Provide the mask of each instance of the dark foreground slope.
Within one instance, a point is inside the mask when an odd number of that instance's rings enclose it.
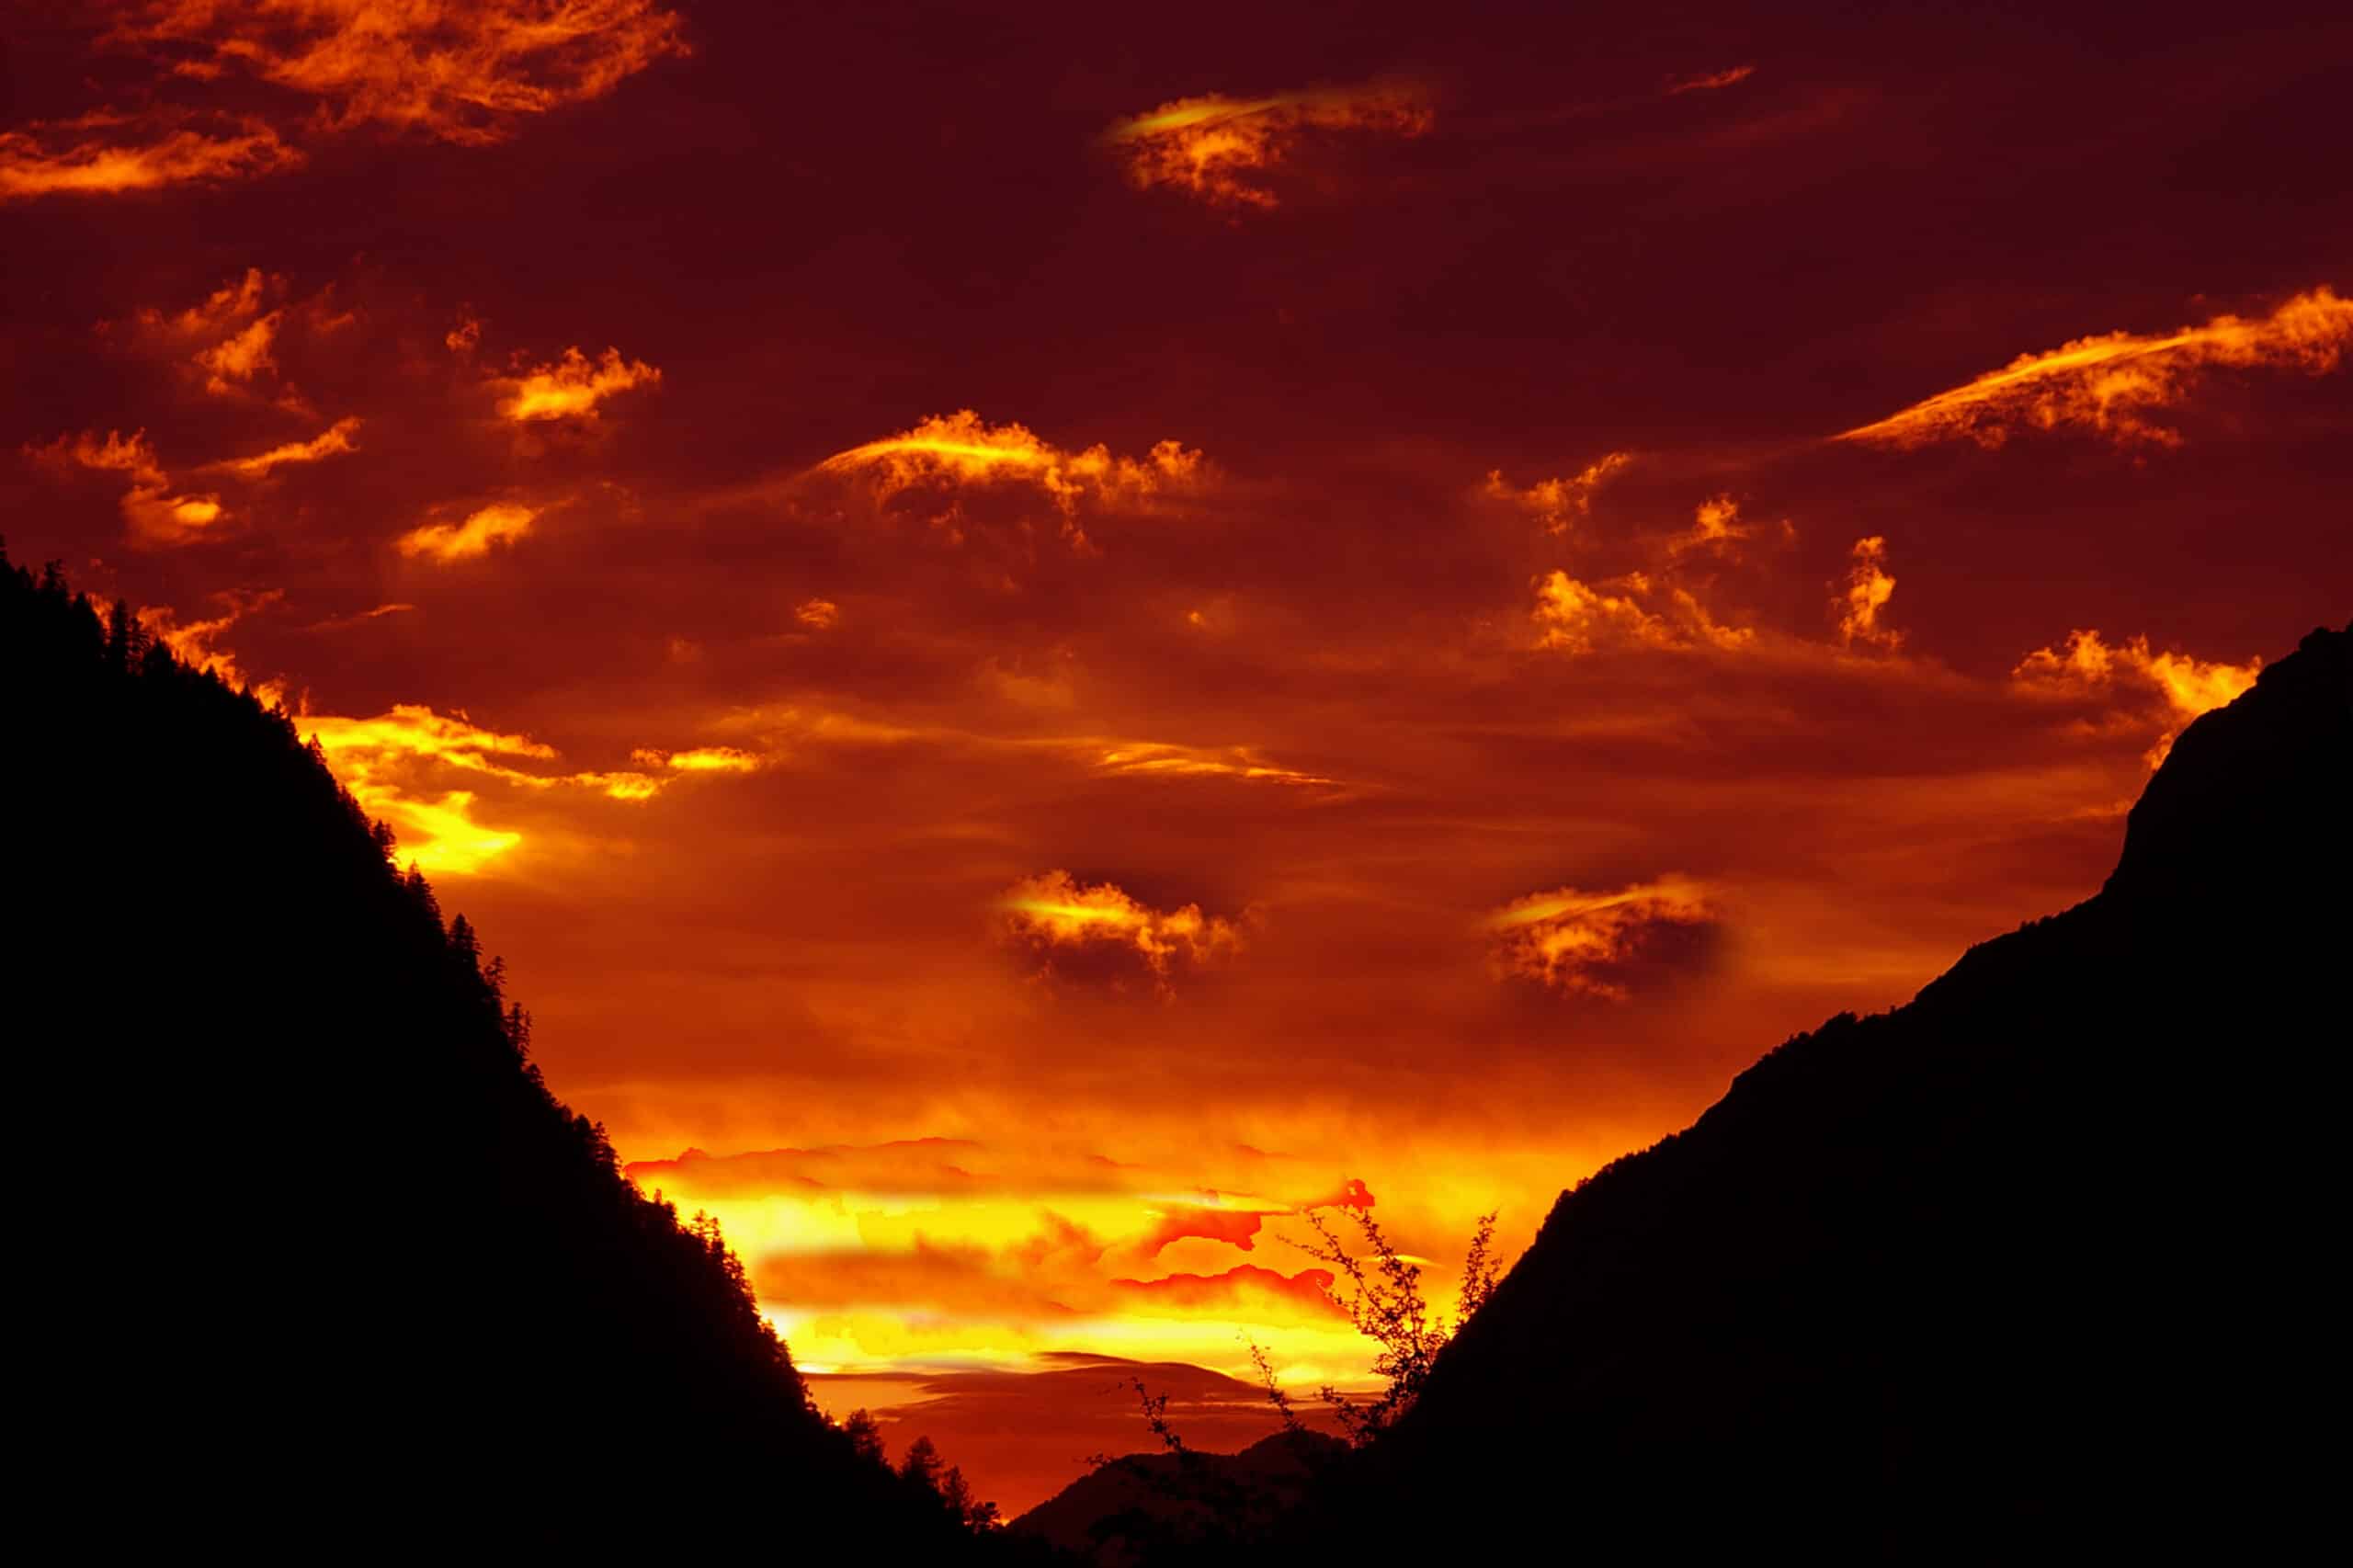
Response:
[[[2097,897],[1980,947],[1895,1013],[1836,1019],[1765,1057],[1690,1129],[1608,1167],[1561,1199],[1531,1249],[1440,1362],[1418,1406],[1313,1522],[1385,1557],[1522,1539],[1540,1551],[1793,1548],[1822,1555],[2034,1556],[2063,1548],[2202,1544],[2240,1552],[2325,1516],[2345,1379],[2343,1060],[2353,1032],[2353,632],[2316,632],[2236,702],[2187,730],[2131,813],[2121,863]]]
[[[145,1542],[297,1546],[335,1557],[396,1544],[456,1549],[526,1540],[614,1553],[757,1542],[765,1555],[850,1541],[882,1556],[949,1557],[971,1538],[818,1417],[722,1245],[632,1189],[600,1132],[547,1093],[462,922],[447,927],[424,881],[397,873],[379,835],[282,717],[132,639],[109,637],[87,608],[0,561],[0,824],[6,828],[6,1035],[17,1176],[12,1416],[41,1458],[19,1494],[92,1550]]]

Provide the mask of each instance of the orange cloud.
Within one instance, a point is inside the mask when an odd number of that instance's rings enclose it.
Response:
[[[2227,314],[2164,335],[2142,335],[2122,332],[2078,339],[2049,352],[2021,356],[2007,366],[1836,438],[1907,448],[1961,437],[1996,448],[2019,429],[2088,428],[2117,443],[2179,444],[2177,433],[2147,418],[2150,412],[2180,403],[2200,373],[2212,367],[2297,369],[2313,376],[2335,370],[2353,333],[2353,303],[2325,286],[2292,297],[2267,317],[2251,319]]]
[[[108,39],[119,43],[162,47],[178,75],[210,79],[235,70],[320,100],[317,120],[332,131],[374,122],[461,143],[502,141],[516,119],[601,97],[625,79],[665,57],[687,53],[679,17],[651,0],[154,0],[118,25]]]
[[[1893,649],[1902,642],[1903,633],[1881,625],[1880,615],[1891,599],[1897,582],[1886,570],[1887,548],[1883,537],[1872,536],[1859,539],[1853,547],[1854,562],[1845,581],[1840,597],[1833,601],[1833,610],[1839,614],[1840,640],[1850,646],[1858,642]]]
[[[1668,545],[1670,558],[1677,559],[1699,549],[1724,551],[1751,537],[1752,528],[1740,522],[1738,503],[1729,494],[1720,494],[1701,502],[1695,510],[1693,528],[1674,538]]]
[[[1589,515],[1593,494],[1604,482],[1634,460],[1630,453],[1612,450],[1572,476],[1548,478],[1524,489],[1512,486],[1497,469],[1488,472],[1485,493],[1523,508],[1538,518],[1551,534],[1565,534],[1575,521]]]
[[[400,537],[396,545],[402,555],[426,556],[444,565],[486,555],[494,546],[505,546],[526,536],[544,509],[510,503],[495,503],[471,513],[460,524],[426,524]]]
[[[2063,648],[2043,648],[2029,654],[2013,671],[2013,679],[2030,694],[2078,697],[2128,687],[2162,699],[2165,715],[2165,728],[2147,757],[2153,768],[2163,761],[2182,727],[2204,712],[2225,705],[2253,687],[2263,666],[2259,656],[2244,665],[2204,661],[2173,651],[2154,653],[2143,636],[2118,645],[2108,644],[2097,631],[2075,630]]]
[[[1631,994],[1626,967],[1665,933],[1711,926],[1718,919],[1709,888],[1690,879],[1672,874],[1608,892],[1584,892],[1570,886],[1525,896],[1505,906],[1485,922],[1494,942],[1492,957],[1497,976],[1524,979],[1569,993],[1623,1002]]]
[[[608,347],[599,360],[592,362],[575,347],[567,348],[559,360],[529,370],[518,376],[494,379],[494,384],[508,389],[496,408],[501,416],[517,423],[573,418],[592,420],[597,417],[597,405],[608,397],[641,387],[659,385],[661,370],[642,360],[625,361],[618,350]]]
[[[1742,64],[1717,73],[1670,79],[1665,89],[1667,96],[1676,96],[1692,92],[1716,90],[1733,85],[1748,78],[1755,73],[1755,67],[1750,64]]]
[[[1677,587],[1665,591],[1665,614],[1646,608],[1643,600],[1662,597],[1650,577],[1638,572],[1592,586],[1557,569],[1536,582],[1538,602],[1533,617],[1539,626],[1538,645],[1575,654],[1608,648],[1650,647],[1668,650],[1710,647],[1731,651],[1752,643],[1755,634],[1752,629],[1730,627],[1715,621],[1691,593]]]
[[[358,416],[350,416],[338,420],[317,437],[306,441],[286,443],[246,458],[222,460],[207,467],[230,471],[250,479],[260,479],[280,465],[318,461],[330,456],[352,452],[358,449],[352,437],[362,423]]]
[[[119,504],[135,542],[151,545],[174,545],[194,540],[230,515],[214,494],[171,494],[171,482],[142,430],[126,438],[113,430],[101,441],[93,431],[61,437],[46,447],[26,447],[23,451],[39,465],[61,472],[75,467],[125,474],[131,483]]]
[[[1373,133],[1415,138],[1427,131],[1434,120],[1426,91],[1412,83],[1377,82],[1347,86],[1311,89],[1245,100],[1213,95],[1177,99],[1110,128],[1102,140],[1125,160],[1128,179],[1139,190],[1163,184],[1176,187],[1213,205],[1271,210],[1279,204],[1276,194],[1263,184],[1265,174],[1295,157],[1308,142],[1336,133]]]
[[[142,606],[136,612],[141,624],[184,663],[241,687],[249,684],[230,651],[214,646],[215,640],[245,615],[278,603],[283,597],[279,590],[253,595],[225,592],[213,597],[224,606],[223,613],[211,619],[181,623],[170,607]],[[283,685],[272,681],[255,688],[261,700],[274,705],[283,700]]]
[[[1239,1312],[1254,1305],[1279,1303],[1312,1315],[1346,1317],[1347,1312],[1330,1294],[1336,1277],[1325,1269],[1309,1268],[1289,1275],[1246,1263],[1215,1275],[1180,1273],[1155,1279],[1119,1278],[1110,1283],[1128,1296],[1128,1310],[1148,1314],[1171,1308],[1188,1314],[1204,1312]]]
[[[1362,1179],[1350,1177],[1345,1180],[1339,1187],[1328,1195],[1299,1203],[1296,1207],[1302,1211],[1313,1209],[1332,1207],[1353,1209],[1372,1209],[1378,1201]]]
[[[950,415],[930,416],[908,431],[839,452],[818,465],[818,472],[868,473],[883,497],[923,484],[989,484],[1012,482],[1032,484],[1045,492],[1065,517],[1064,536],[1083,546],[1085,534],[1073,520],[1082,499],[1134,502],[1167,487],[1194,483],[1202,468],[1202,454],[1172,439],[1156,443],[1143,460],[1115,456],[1101,443],[1078,452],[1057,448],[1018,423],[991,426],[970,408]]]
[[[1136,1245],[1142,1256],[1154,1256],[1176,1241],[1197,1238],[1230,1244],[1243,1250],[1253,1250],[1267,1212],[1280,1212],[1243,1208],[1235,1209],[1192,1205],[1172,1205],[1159,1211],[1158,1219]]]
[[[1148,907],[1111,883],[1085,886],[1059,869],[1027,880],[1011,888],[998,903],[1006,938],[1046,959],[1049,971],[1057,954],[1129,954],[1141,960],[1165,993],[1175,970],[1207,965],[1231,956],[1244,946],[1242,930],[1236,923],[1203,914],[1196,903],[1164,912]]]
[[[256,176],[300,163],[302,155],[258,121],[233,121],[228,133],[205,132],[152,115],[143,121],[103,112],[71,120],[36,124],[25,130],[0,133],[0,201],[60,194],[118,194],[186,183],[209,182]]]
[[[838,624],[840,615],[839,607],[831,601],[820,598],[813,598],[799,604],[794,612],[796,621],[813,631],[828,631]]]
[[[264,371],[274,371],[277,367],[271,349],[282,312],[272,312],[257,318],[235,333],[196,355],[196,364],[207,374],[206,390],[217,395],[232,392],[234,384],[248,381]]]

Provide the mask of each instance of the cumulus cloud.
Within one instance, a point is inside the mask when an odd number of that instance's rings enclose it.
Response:
[[[2200,714],[2227,704],[2253,687],[2263,666],[2259,656],[2243,665],[2206,661],[2171,651],[2153,652],[2144,636],[2111,645],[2095,630],[2075,630],[2063,646],[2043,648],[2029,654],[2013,671],[2013,680],[2029,695],[2075,697],[2122,694],[2159,699],[2161,733],[2146,758],[2153,768],[2163,761],[2181,729]]]
[[[156,0],[130,9],[108,36],[115,43],[154,48],[174,61],[175,74],[199,80],[243,73],[316,99],[315,125],[338,131],[370,123],[476,145],[504,140],[519,119],[601,97],[630,76],[667,56],[687,53],[680,17],[654,0]]]
[[[358,448],[353,437],[363,422],[356,415],[337,420],[319,435],[308,440],[285,443],[245,458],[226,460],[205,466],[234,472],[248,479],[261,479],[281,465],[314,462],[331,456],[354,452]]]
[[[487,555],[494,546],[506,546],[529,534],[543,509],[513,503],[496,503],[475,510],[458,524],[425,524],[401,536],[396,544],[402,555],[425,556],[443,565]]]
[[[1520,507],[1537,518],[1552,535],[1563,535],[1580,519],[1589,516],[1593,495],[1606,481],[1632,461],[1631,454],[1612,450],[1571,476],[1547,478],[1523,489],[1506,482],[1499,469],[1488,472],[1484,493]]]
[[[1567,886],[1515,900],[1487,919],[1493,965],[1498,977],[1527,980],[1566,993],[1618,1002],[1631,995],[1633,965],[1667,937],[1711,928],[1719,921],[1711,889],[1688,878],[1672,874],[1610,892],[1586,892]]]
[[[1852,549],[1853,563],[1831,608],[1838,615],[1841,641],[1850,646],[1859,643],[1893,650],[1902,641],[1903,633],[1883,625],[1880,618],[1892,597],[1897,582],[1887,570],[1887,551],[1884,537],[1873,536],[1858,539]]]
[[[989,426],[971,408],[929,417],[907,431],[836,453],[819,465],[816,472],[863,474],[881,498],[920,486],[1028,484],[1045,492],[1064,517],[1064,537],[1082,547],[1086,537],[1075,520],[1082,500],[1131,504],[1167,489],[1195,483],[1202,469],[1202,454],[1172,439],[1160,441],[1142,459],[1113,455],[1102,443],[1076,451],[1053,446],[1019,423]]]
[[[264,123],[249,120],[231,120],[210,129],[198,129],[181,118],[160,112],[134,117],[101,112],[68,120],[36,123],[22,130],[0,132],[0,201],[55,195],[111,195],[190,183],[210,183],[260,175],[300,163],[302,155]]]
[[[1960,437],[1995,448],[2020,430],[2087,429],[2118,444],[2178,445],[2179,434],[2150,418],[2153,412],[2181,403],[2202,374],[2214,367],[2292,369],[2317,376],[2336,369],[2353,334],[2353,302],[2325,286],[2292,297],[2265,318],[2226,314],[2169,334],[2147,335],[2119,332],[2075,340],[2054,350],[2021,356],[2005,367],[1836,438],[1907,448]]]
[[[496,410],[502,417],[519,424],[571,418],[594,421],[598,415],[598,405],[608,398],[639,388],[660,384],[661,370],[642,360],[626,360],[616,348],[608,347],[601,358],[592,362],[575,347],[567,348],[558,360],[522,371],[519,375],[494,378],[494,385],[504,390]]]
[[[1124,957],[1139,964],[1165,994],[1176,972],[1216,963],[1238,952],[1245,943],[1241,926],[1222,917],[1205,915],[1196,903],[1162,912],[1141,903],[1112,883],[1083,885],[1064,870],[1055,869],[1026,880],[1006,892],[998,903],[1004,938],[1040,959],[1043,972],[1054,972],[1059,960]]]
[[[1665,649],[1713,648],[1729,651],[1751,644],[1754,630],[1719,624],[1691,593],[1679,587],[1663,589],[1641,572],[1590,585],[1557,569],[1536,582],[1538,645],[1574,653],[1637,647]]]
[[[1370,133],[1412,138],[1429,131],[1434,119],[1427,90],[1406,82],[1370,82],[1353,85],[1309,89],[1244,99],[1216,94],[1176,99],[1108,129],[1102,140],[1124,164],[1128,180],[1138,189],[1172,186],[1216,207],[1270,210],[1279,204],[1266,177],[1271,171],[1298,158],[1317,141],[1337,135]]]

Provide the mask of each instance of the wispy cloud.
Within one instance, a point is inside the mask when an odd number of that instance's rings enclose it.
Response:
[[[152,547],[186,543],[202,536],[231,516],[214,493],[173,493],[174,486],[142,429],[126,437],[113,430],[101,439],[93,431],[63,436],[45,446],[28,446],[22,449],[37,465],[63,474],[76,468],[123,474],[130,482],[119,506],[135,542]]]
[[[1754,630],[1717,623],[1691,592],[1678,587],[1663,587],[1643,573],[1632,573],[1592,585],[1556,570],[1537,580],[1537,644],[1574,654],[1626,647],[1737,649],[1753,642]]]
[[[2154,412],[2181,403],[2202,374],[2214,367],[2292,369],[2317,376],[2336,369],[2353,337],[2353,302],[2325,286],[2292,297],[2268,316],[2254,319],[2227,314],[2162,335],[2119,332],[2075,340],[2054,350],[2021,356],[2005,367],[1836,438],[1905,448],[1961,437],[1993,448],[2022,430],[2086,429],[2116,443],[2178,444],[2178,433],[2149,417]]]
[[[1486,922],[1496,975],[1529,981],[1565,992],[1617,1002],[1630,998],[1631,980],[1626,967],[1665,934],[1715,925],[1720,920],[1711,889],[1688,877],[1671,874],[1609,892],[1589,892],[1567,886],[1521,897],[1491,915]]]
[[[1430,130],[1434,117],[1427,90],[1412,83],[1390,81],[1286,92],[1250,99],[1211,95],[1176,99],[1110,128],[1102,139],[1124,162],[1128,178],[1139,190],[1166,184],[1215,206],[1271,210],[1279,199],[1265,180],[1269,172],[1297,158],[1318,138],[1352,133],[1415,137]]]
[[[510,422],[526,423],[571,418],[594,420],[605,400],[633,389],[659,385],[662,371],[642,360],[626,360],[616,348],[608,347],[599,360],[591,361],[575,347],[567,348],[560,358],[512,376],[494,377],[492,383],[503,391],[496,411]]]
[[[1243,928],[1236,922],[1204,915],[1197,903],[1165,911],[1150,907],[1110,882],[1085,886],[1066,871],[1056,869],[1023,881],[1007,891],[997,905],[1005,938],[1044,960],[1044,972],[1052,972],[1056,957],[1124,955],[1139,962],[1165,995],[1176,972],[1218,962],[1244,947]]]
[[[1881,615],[1890,602],[1897,582],[1887,569],[1887,548],[1883,536],[1859,538],[1852,548],[1853,563],[1831,608],[1837,616],[1841,641],[1850,646],[1859,642],[1892,650],[1902,642],[1904,634],[1882,624]]]
[[[487,555],[494,546],[506,546],[528,535],[544,509],[514,503],[496,503],[472,511],[461,522],[425,524],[401,536],[396,545],[402,554],[412,557],[424,556],[444,565]]]
[[[1594,494],[1604,483],[1633,460],[1631,453],[1614,450],[1591,462],[1573,476],[1546,478],[1522,489],[1506,482],[1499,469],[1488,472],[1484,493],[1518,506],[1537,518],[1551,535],[1563,535],[1589,514]]]
[[[362,423],[358,416],[347,416],[335,422],[321,434],[306,441],[285,443],[246,458],[224,460],[206,466],[210,469],[224,470],[250,479],[261,479],[281,465],[314,462],[328,457],[358,450],[353,437]]]
[[[0,201],[55,195],[115,195],[184,184],[203,184],[257,176],[301,163],[302,154],[266,124],[236,119],[210,130],[199,130],[176,117],[156,113],[132,117],[101,112],[69,120],[36,123],[23,130],[0,132]]]

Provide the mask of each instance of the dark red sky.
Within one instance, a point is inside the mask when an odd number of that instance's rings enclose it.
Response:
[[[1239,1324],[1303,1381],[1357,1366],[1290,1246],[1297,1209],[1356,1177],[1439,1276],[1487,1207],[1518,1247],[1563,1183],[1685,1121],[1764,1048],[1836,1010],[1895,1004],[1974,941],[2093,891],[2163,737],[2353,603],[2353,216],[2341,153],[2353,30],[2336,6],[2247,7],[2176,26],[2142,6],[1362,8],[795,7],[561,0],[477,6],[182,3],[11,20],[0,142],[0,517],[17,559],[49,558],[300,708],[346,778],[508,959],[553,1086],[611,1130],[651,1182],[719,1212],[804,1364],[894,1375],[1102,1351],[1246,1371]],[[950,1453],[1016,1506],[1053,1483],[1036,1464]]]

